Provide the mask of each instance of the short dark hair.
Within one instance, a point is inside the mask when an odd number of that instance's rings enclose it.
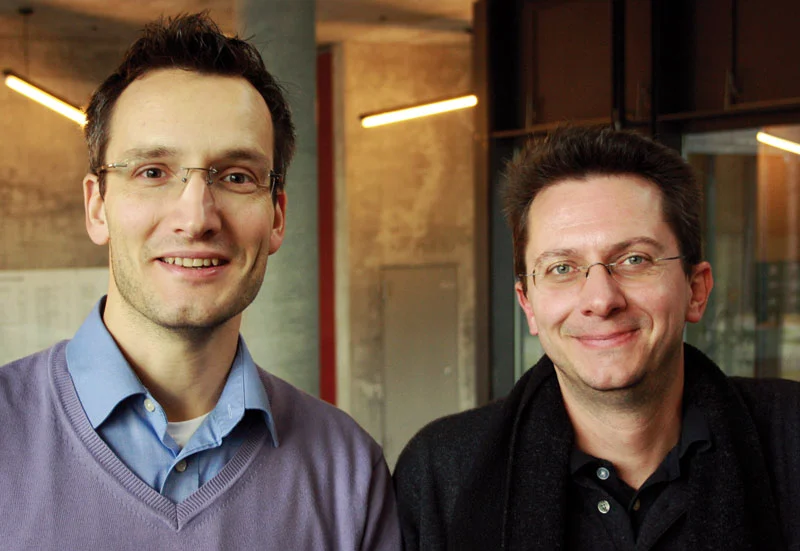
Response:
[[[531,204],[540,190],[568,179],[583,179],[595,175],[634,175],[654,183],[661,192],[664,218],[678,240],[685,273],[689,276],[692,267],[702,260],[701,212],[702,206],[702,193],[692,169],[677,152],[638,133],[604,127],[566,127],[556,129],[543,138],[530,141],[506,166],[506,185],[504,191],[504,214],[512,232],[515,274],[526,274],[525,255],[528,239],[528,216]],[[521,278],[522,286],[526,286],[527,278]]]
[[[264,99],[271,115],[274,131],[274,172],[285,175],[295,150],[295,130],[289,105],[283,88],[267,70],[257,48],[238,37],[226,37],[205,12],[157,20],[145,26],[141,37],[130,47],[117,70],[106,79],[94,93],[87,108],[87,123],[85,127],[85,137],[88,145],[91,171],[99,176],[101,195],[105,190],[103,171],[98,170],[105,164],[105,156],[109,139],[109,127],[114,108],[120,96],[131,83],[151,71],[169,68],[182,69],[203,74],[242,77],[250,83]],[[277,185],[283,187],[284,177]]]

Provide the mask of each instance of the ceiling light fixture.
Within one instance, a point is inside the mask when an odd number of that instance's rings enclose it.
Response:
[[[770,146],[786,151],[799,155],[800,155],[800,143],[795,142],[774,136],[764,132],[758,132],[756,136],[757,141]]]
[[[36,86],[14,74],[10,71],[6,70],[4,73],[6,86],[19,93],[43,105],[72,120],[82,126],[86,125],[86,116],[84,112],[78,108]]]
[[[378,126],[447,112],[462,109],[473,107],[478,104],[478,98],[474,95],[468,95],[455,98],[424,104],[379,113],[364,115],[361,118],[361,123],[363,128],[370,128]]]

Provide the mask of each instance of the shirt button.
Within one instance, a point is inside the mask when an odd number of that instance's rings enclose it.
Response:
[[[598,502],[597,507],[598,511],[602,514],[606,514],[610,511],[611,507],[608,501],[606,500],[602,500]]]
[[[639,499],[638,499],[634,502],[633,506],[633,510],[635,511],[639,511],[641,504]]]
[[[175,469],[177,472],[181,473],[185,471],[187,467],[187,464],[185,460],[182,460],[176,464]]]
[[[147,398],[144,401],[144,405],[145,409],[149,412],[151,412],[155,411],[155,405],[151,399]]]
[[[597,477],[601,480],[606,480],[610,477],[610,473],[608,469],[604,467],[601,467],[597,469],[596,473]]]

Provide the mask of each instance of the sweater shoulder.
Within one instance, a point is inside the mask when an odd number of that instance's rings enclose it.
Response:
[[[16,376],[21,372],[24,373],[37,366],[47,364],[51,358],[52,354],[62,352],[64,347],[68,341],[62,341],[52,346],[29,355],[12,361],[4,365],[0,366],[0,378],[7,380]]]
[[[41,395],[47,388],[50,369],[54,361],[60,357],[64,358],[64,352],[67,341],[62,341],[48,348],[22,358],[13,361],[0,367],[0,408],[9,408],[13,410],[19,409],[19,404],[25,404],[25,409],[30,409],[31,401],[36,395]]]
[[[338,453],[347,451],[363,458],[369,454],[373,465],[383,459],[383,454],[379,445],[349,414],[333,405],[311,395],[279,377],[260,369],[260,374],[268,395],[278,438],[282,444],[296,442],[316,442],[329,450],[334,450]]]

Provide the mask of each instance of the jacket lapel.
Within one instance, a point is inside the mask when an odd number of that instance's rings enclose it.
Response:
[[[687,549],[785,549],[768,470],[755,424],[744,402],[719,368],[697,350],[687,345],[685,351],[686,378],[684,400],[698,405],[706,416],[712,436],[714,448],[708,453],[699,453],[690,464],[689,485],[692,497],[687,519]]]
[[[499,549],[557,550],[562,548],[564,519],[566,508],[566,479],[569,455],[573,438],[551,362],[545,356],[523,376],[506,399],[490,424],[489,438],[479,444],[476,461],[457,500],[451,523],[448,527],[448,549],[461,551]]]
[[[553,551],[563,549],[569,477],[569,459],[574,437],[563,403],[552,363],[545,356],[521,378],[492,420],[488,438],[478,444],[474,466],[457,500],[448,531],[448,549],[460,551],[498,549]],[[686,382],[684,400],[698,405],[707,416],[715,447],[708,453],[700,453],[692,460],[689,472],[689,486],[692,497],[685,525],[687,549],[731,550],[762,549],[779,550],[785,548],[766,465],[754,423],[745,405],[720,369],[692,346],[685,345]]]

